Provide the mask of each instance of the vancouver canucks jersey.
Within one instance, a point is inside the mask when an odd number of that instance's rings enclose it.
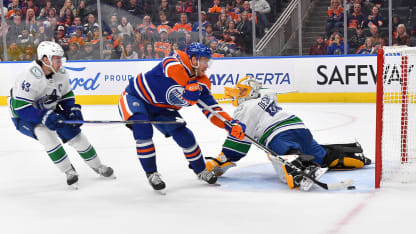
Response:
[[[253,137],[262,144],[267,146],[271,139],[279,133],[291,129],[306,128],[304,124],[300,118],[292,114],[282,110],[282,108],[277,105],[277,98],[275,93],[268,93],[262,95],[260,98],[248,100],[240,104],[234,113],[234,118],[242,122],[246,125],[246,134]]]
[[[11,110],[12,117],[19,118],[35,123],[41,123],[41,115],[45,110],[55,110],[57,104],[64,101],[68,104],[74,104],[74,95],[71,88],[68,75],[65,68],[61,67],[59,71],[47,77],[44,73],[40,65],[34,60],[22,73],[17,76],[9,98],[9,106]]]

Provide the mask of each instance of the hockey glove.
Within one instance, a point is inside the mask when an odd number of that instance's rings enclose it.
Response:
[[[191,105],[192,105],[196,104],[199,98],[201,91],[200,92],[200,87],[196,79],[191,81],[190,80],[186,86],[185,85],[185,90],[182,96],[183,96],[183,99],[189,103]]]
[[[225,128],[231,136],[240,140],[243,140],[245,136],[244,133],[246,128],[245,124],[242,123],[235,119],[234,119],[229,122],[232,124],[231,126],[225,125]]]
[[[42,124],[43,124],[49,129],[54,131],[64,126],[64,124],[59,121],[65,120],[64,116],[63,116],[60,114],[58,114],[51,110],[46,110],[41,119]]]
[[[77,104],[74,104],[70,109],[70,111],[68,116],[70,120],[84,121],[82,114],[81,110],[81,106]],[[74,124],[74,126],[80,126],[83,124],[81,123],[79,124]]]

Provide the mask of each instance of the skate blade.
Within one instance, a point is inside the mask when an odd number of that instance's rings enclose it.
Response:
[[[113,180],[118,178],[113,174],[113,175],[106,177],[102,175],[99,176],[102,178],[108,180]]]
[[[68,185],[70,189],[74,190],[78,190],[79,188],[79,183],[77,182],[71,185]]]
[[[166,195],[166,189],[162,189],[160,190],[154,190],[155,192],[156,193],[160,195]]]

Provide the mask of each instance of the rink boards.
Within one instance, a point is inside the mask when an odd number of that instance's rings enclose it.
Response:
[[[263,87],[268,88],[279,93],[278,97],[280,102],[375,102],[377,59],[376,55],[368,55],[362,56],[351,55],[347,56],[313,56],[291,57],[263,57],[229,58],[214,59],[207,72],[212,84],[212,92],[216,98],[222,98],[224,87],[235,85],[243,76],[250,75],[263,83]],[[81,104],[116,104],[129,79],[135,77],[138,73],[148,71],[161,60],[125,60],[103,61],[94,61],[69,61],[65,66],[70,76],[70,83],[77,97],[77,102]],[[3,78],[0,87],[0,105],[6,105],[6,98],[15,78],[24,67],[28,66],[28,62],[0,62],[0,70]]]

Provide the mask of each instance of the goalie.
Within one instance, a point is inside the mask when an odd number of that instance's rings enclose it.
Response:
[[[276,93],[270,93],[260,94],[261,84],[252,77],[245,77],[233,87],[225,87],[225,97],[232,99],[232,105],[238,107],[235,111],[233,117],[239,120],[246,125],[246,134],[254,138],[261,144],[267,147],[271,150],[302,170],[309,175],[316,179],[323,175],[328,169],[347,170],[364,167],[364,165],[371,164],[371,160],[367,158],[363,155],[363,151],[359,143],[323,145],[318,144],[314,139],[310,131],[299,117],[283,110],[277,103]],[[207,158],[206,165],[207,169],[214,172],[217,176],[221,176],[230,168],[236,166],[235,162],[246,156],[251,144],[247,139],[241,140],[228,136],[224,143],[220,155],[215,158]],[[283,182],[287,183],[290,189],[299,188],[307,191],[312,185],[312,181],[301,176],[298,172],[283,164],[273,156],[269,154],[269,158],[279,177]]]

